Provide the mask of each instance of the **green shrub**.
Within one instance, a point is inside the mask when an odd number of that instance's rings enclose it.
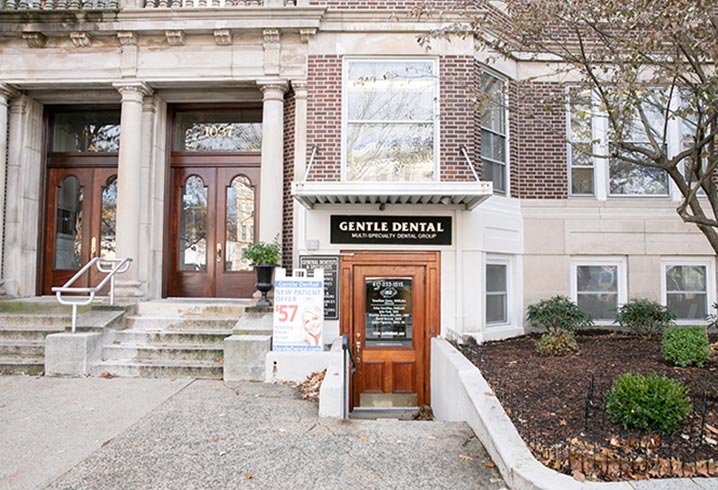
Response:
[[[577,351],[578,348],[574,332],[565,330],[561,330],[556,332],[548,333],[543,334],[537,342],[536,345],[536,350],[539,355],[544,356],[562,356]]]
[[[710,344],[706,332],[706,326],[690,326],[688,327],[679,327],[668,330],[663,334],[661,345],[664,359],[670,363],[678,366],[685,367],[691,365],[695,365],[702,368],[705,362],[710,358]]]
[[[652,373],[645,376],[640,374],[626,373],[617,378],[609,392],[606,410],[611,418],[622,425],[624,429],[634,428],[646,431],[654,431],[658,430],[665,433],[673,433],[679,426],[680,421],[687,417],[692,407],[687,395],[689,389],[672,379]]]
[[[630,330],[634,334],[642,336],[648,336],[660,334],[668,327],[672,325],[672,321],[676,317],[667,307],[646,299],[635,299],[619,307],[617,313],[616,322]]]
[[[272,243],[267,243],[262,241],[252,244],[246,246],[243,252],[243,257],[250,261],[252,265],[273,265],[278,263],[281,248],[278,236],[275,237]]]
[[[563,296],[556,296],[531,305],[527,309],[527,319],[531,325],[533,327],[546,329],[547,332],[556,334],[562,331],[567,331],[572,332],[579,328],[590,327],[592,323],[590,316],[577,307],[578,306],[568,298]]]

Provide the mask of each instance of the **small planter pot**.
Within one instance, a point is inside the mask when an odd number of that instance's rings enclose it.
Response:
[[[273,274],[276,264],[265,264],[261,265],[254,265],[257,277],[257,281],[256,286],[257,290],[261,292],[262,296],[258,301],[256,306],[261,307],[272,306],[272,302],[268,299],[267,294],[273,287]]]

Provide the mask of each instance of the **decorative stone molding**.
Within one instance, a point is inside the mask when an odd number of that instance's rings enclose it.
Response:
[[[75,47],[81,48],[82,47],[91,47],[91,40],[89,36],[86,32],[70,32],[70,38]]]
[[[22,37],[30,48],[42,48],[46,45],[47,41],[47,37],[41,33],[33,32],[27,32],[22,34]]]
[[[176,30],[178,31],[166,31],[165,33],[166,39],[169,45],[174,46],[183,46],[184,44],[185,35],[184,31]]]
[[[317,29],[300,29],[300,36],[301,42],[306,43],[307,43],[316,37],[317,31]]]
[[[152,96],[154,97],[145,97],[143,103],[143,112],[146,113],[155,113],[157,109],[157,96]]]
[[[263,101],[274,100],[284,101],[284,95],[288,89],[288,82],[280,79],[269,79],[265,80],[258,80],[257,83],[264,96]]]
[[[263,32],[263,38],[265,45],[269,43],[280,43],[280,29],[264,29]]]
[[[135,32],[127,31],[121,31],[116,34],[122,47],[123,46],[136,46],[138,42],[138,36]]]
[[[231,45],[233,40],[231,32],[227,29],[220,29],[214,31],[214,36],[216,44],[222,46]]]
[[[295,99],[306,99],[308,95],[308,84],[306,80],[302,79],[302,80],[291,80],[291,86],[295,94]]]
[[[29,100],[27,97],[17,97],[12,100],[10,107],[10,114],[18,114],[22,115],[26,113],[28,108]]]
[[[144,103],[144,97],[152,94],[153,90],[148,85],[141,81],[120,81],[112,84],[113,87],[121,94],[123,102],[128,101],[134,101],[140,103]]]
[[[0,103],[8,104],[9,99],[13,98],[19,95],[20,92],[13,87],[7,84],[0,83]]]
[[[280,57],[281,53],[280,30],[276,29],[265,29],[263,32],[263,37],[264,41],[263,45],[265,57],[264,66],[265,74],[270,75],[278,75],[280,70]]]

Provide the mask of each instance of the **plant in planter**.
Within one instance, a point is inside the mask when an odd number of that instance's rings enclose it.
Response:
[[[281,247],[277,235],[271,243],[268,243],[260,241],[256,243],[248,245],[243,252],[243,256],[252,263],[255,269],[257,277],[257,281],[256,285],[257,289],[262,295],[258,301],[257,306],[272,306],[266,294],[272,289],[273,285],[272,280],[274,268],[278,265]]]

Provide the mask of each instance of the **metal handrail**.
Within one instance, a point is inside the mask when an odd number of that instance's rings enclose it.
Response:
[[[350,337],[346,335],[341,337],[342,342],[343,358],[344,393],[343,394],[343,408],[342,413],[343,419],[347,419],[349,410],[349,396],[350,376],[356,374],[356,364],[351,347],[350,341]],[[347,352],[350,362],[351,360],[351,373],[350,375],[346,359],[347,361]]]
[[[477,174],[473,164],[469,156],[465,145],[461,144],[463,145],[460,145],[460,151],[463,155],[465,158],[467,165],[470,169],[476,181],[479,182],[480,180]]]
[[[310,157],[308,165],[306,169],[304,177],[303,182],[307,182],[307,180],[313,166],[315,157],[318,151],[318,145],[314,144],[312,148]]]
[[[77,312],[77,307],[90,304],[94,299],[97,293],[110,281],[110,305],[114,305],[115,275],[127,272],[132,262],[132,258],[119,258],[111,259],[107,258],[95,257],[84,266],[71,278],[62,287],[53,287],[52,290],[56,295],[59,304],[72,306],[72,319],[71,330],[74,334],[76,330]],[[95,287],[70,287],[74,283],[96,264],[98,272],[107,274],[103,280]],[[70,293],[79,294],[86,293],[90,296],[84,297],[63,297],[62,293]],[[108,266],[111,264],[116,264],[110,268]]]

